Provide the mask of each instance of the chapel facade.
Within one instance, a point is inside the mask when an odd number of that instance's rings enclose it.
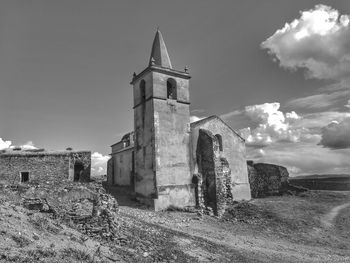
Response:
[[[122,140],[112,145],[111,158],[108,163],[107,172],[108,185],[130,186],[134,192],[137,199],[152,206],[156,210],[163,210],[170,206],[181,207],[201,206],[212,209],[215,214],[221,214],[228,200],[247,200],[251,199],[245,154],[245,140],[217,116],[212,116],[190,124],[190,107],[189,84],[190,76],[187,70],[180,71],[173,68],[161,32],[157,30],[153,43],[148,66],[139,74],[134,73],[131,83],[133,87],[134,131],[123,136]]]

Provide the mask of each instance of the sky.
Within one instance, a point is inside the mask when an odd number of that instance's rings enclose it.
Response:
[[[259,162],[268,162],[286,166],[291,175],[322,173],[350,173],[350,2],[346,0],[321,1],[305,0],[284,1],[278,0],[213,1],[203,0],[181,1],[47,0],[0,0],[0,150],[15,146],[60,150],[70,147],[77,150],[92,150],[93,173],[105,173],[105,166],[110,150],[110,145],[120,140],[123,135],[133,129],[132,90],[130,83],[133,72],[140,73],[147,65],[155,32],[158,26],[163,36],[174,68],[180,70],[187,66],[192,77],[190,83],[191,111],[192,121],[216,114],[246,138],[247,158]]]

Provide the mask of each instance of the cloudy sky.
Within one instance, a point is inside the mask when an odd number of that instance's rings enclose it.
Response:
[[[297,0],[289,1],[274,0],[216,1],[182,1],[42,0],[1,0],[0,8],[0,149],[13,146],[38,147],[55,150],[71,147],[75,149],[87,149],[93,151],[94,173],[105,173],[105,163],[112,144],[133,129],[132,90],[129,83],[133,72],[140,73],[147,65],[155,30],[159,26],[165,40],[173,66],[180,71],[188,65],[192,79],[190,85],[191,103],[191,114],[194,119],[217,114],[247,139],[247,158],[257,161],[269,162],[287,166],[292,175],[318,173],[350,173],[350,4],[349,0],[329,1]]]

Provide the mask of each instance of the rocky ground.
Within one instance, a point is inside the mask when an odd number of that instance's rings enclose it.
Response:
[[[313,191],[296,196],[269,197],[233,205],[222,218],[202,215],[196,211],[167,211],[155,213],[133,200],[131,196],[122,195],[123,189],[114,188],[119,204],[119,212],[111,213],[115,218],[111,236],[94,231],[100,227],[110,227],[107,220],[96,222],[81,223],[81,219],[68,221],[62,217],[54,216],[49,211],[29,210],[23,207],[23,194],[7,189],[1,189],[0,214],[0,262],[350,262],[350,207],[346,205],[350,200],[350,192],[322,192]],[[88,211],[92,207],[80,205],[80,209]],[[102,200],[101,206],[107,209]],[[78,216],[74,212],[72,216]]]

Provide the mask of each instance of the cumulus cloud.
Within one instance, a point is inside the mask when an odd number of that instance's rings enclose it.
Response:
[[[4,141],[1,137],[0,140],[0,150],[11,149],[18,147],[22,149],[23,150],[29,150],[38,149],[31,140],[22,145],[17,146],[12,144],[12,141],[6,140],[8,141]]]
[[[276,102],[248,106],[241,110],[238,110],[224,115],[226,121],[239,131],[246,140],[247,150],[247,158],[259,162],[264,162],[278,164],[287,167],[291,175],[296,175],[318,173],[350,173],[350,164],[348,160],[350,155],[350,149],[340,149],[334,150],[318,145],[322,138],[322,128],[328,124],[337,125],[341,124],[345,120],[350,119],[350,112],[344,112],[333,111],[303,114],[301,115],[294,111],[285,112],[280,109],[280,104]],[[350,131],[341,134],[350,134]],[[235,126],[236,122],[240,126]]]
[[[275,102],[273,103],[267,103],[256,105],[246,106],[243,110],[239,110],[220,116],[223,118],[246,139],[246,146],[257,148],[257,149],[265,147],[278,142],[289,143],[306,142],[316,144],[320,142],[321,138],[321,129],[330,123],[333,122],[341,123],[344,119],[350,118],[350,112],[328,111],[304,114],[300,115],[294,111],[284,112],[280,109],[280,103]],[[291,147],[290,145],[285,147]]]
[[[299,140],[301,136],[302,130],[293,128],[293,123],[301,118],[295,111],[284,113],[280,110],[280,103],[276,102],[272,103],[267,103],[256,105],[246,106],[244,110],[239,113],[247,118],[251,121],[250,126],[239,130],[241,134],[245,139],[248,146],[259,148],[267,146],[276,141],[295,142]],[[234,115],[226,115],[231,117],[240,115],[236,111]]]
[[[31,150],[38,149],[35,145],[34,147],[34,143],[31,141],[29,141],[24,144],[19,146],[21,149],[26,150]],[[15,146],[10,146],[13,147]]]
[[[106,155],[104,155],[98,152],[94,152],[91,156],[91,167],[92,175],[103,175],[107,173],[107,161],[109,160],[110,156]]]
[[[320,142],[321,143],[319,144],[332,149],[341,149],[350,148],[350,118],[346,118],[341,122],[334,121],[322,129],[322,138]]]
[[[296,19],[290,23],[286,23],[284,27],[278,30],[270,37],[261,44],[261,48],[265,49],[279,61],[280,66],[289,69],[295,70],[299,68],[304,68],[308,77],[320,79],[342,79],[350,77],[350,15],[340,15],[338,11],[326,5],[316,5],[313,9],[300,12],[300,18]]]
[[[1,137],[0,139],[0,150],[3,150],[9,148],[11,146],[12,142],[7,140],[8,141],[4,141]]]

